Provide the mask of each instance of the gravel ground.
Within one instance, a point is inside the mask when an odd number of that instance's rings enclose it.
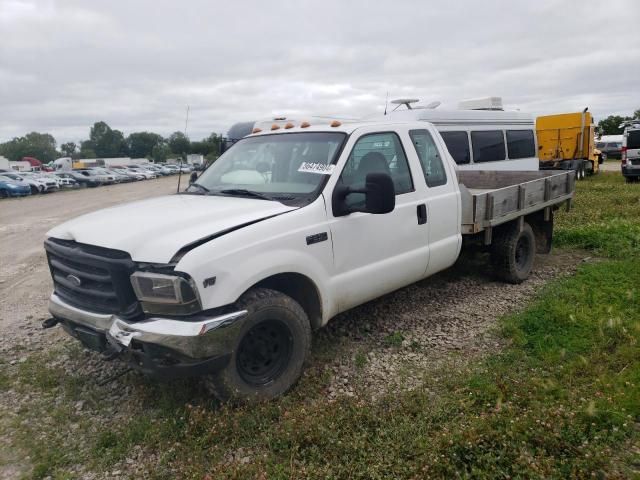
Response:
[[[118,362],[104,363],[97,354],[83,350],[59,329],[43,331],[39,323],[47,317],[46,302],[51,287],[42,249],[43,233],[54,224],[87,211],[121,202],[174,191],[176,178],[168,179],[3,202],[0,208],[0,261],[3,267],[0,276],[0,366],[12,374],[27,368],[32,360],[52,352],[47,365],[73,380],[73,402],[63,381],[44,393],[28,384],[0,392],[0,478],[15,478],[31,469],[31,459],[15,448],[15,439],[22,434],[16,422],[27,410],[32,412],[24,422],[25,431],[51,430],[52,423],[59,430],[60,440],[80,449],[87,448],[78,432],[92,432],[129,422],[145,405],[145,399],[158,393],[156,385],[133,372],[103,385],[99,383],[124,369]],[[563,252],[539,256],[531,279],[519,286],[494,282],[484,263],[477,257],[463,257],[454,268],[340,315],[315,335],[312,370],[325,372],[329,377],[325,399],[331,401],[342,395],[373,398],[390,391],[415,388],[427,373],[467,364],[499,349],[502,345],[495,329],[498,317],[523,308],[539,288],[551,279],[573,273],[579,263],[586,260],[580,252]],[[80,463],[71,469],[82,478],[139,477],[155,465],[154,453],[137,447],[130,452],[127,459],[108,472],[94,473]],[[54,416],[39,412],[47,405],[67,410],[70,420],[58,426]],[[170,386],[166,388],[194,388],[194,395],[204,395],[199,387]],[[332,345],[329,358],[318,352]]]

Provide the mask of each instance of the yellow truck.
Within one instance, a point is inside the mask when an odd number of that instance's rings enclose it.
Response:
[[[583,179],[587,174],[594,174],[598,172],[602,159],[600,152],[594,147],[595,135],[595,127],[591,113],[586,110],[580,112],[556,114],[537,117],[536,122],[536,132],[538,147],[538,155],[541,170],[550,169],[575,170],[577,180]]]

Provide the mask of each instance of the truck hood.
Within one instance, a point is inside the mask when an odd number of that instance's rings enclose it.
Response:
[[[175,254],[183,247],[248,223],[254,222],[295,209],[275,201],[234,197],[191,195],[170,195],[116,206],[87,214],[66,222],[50,230],[46,236],[128,252],[134,261],[160,263],[168,263]]]

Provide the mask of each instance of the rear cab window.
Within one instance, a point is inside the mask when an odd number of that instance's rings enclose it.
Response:
[[[430,133],[426,130],[411,130],[409,133],[420,162],[426,183],[428,187],[435,187],[447,184],[447,178],[444,166],[440,154]]]

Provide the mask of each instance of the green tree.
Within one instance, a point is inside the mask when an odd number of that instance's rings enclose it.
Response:
[[[633,118],[636,119],[640,119],[640,109],[638,109],[634,111]]]
[[[624,117],[616,115],[611,115],[598,122],[598,126],[599,130],[602,135],[612,135],[623,134],[623,129],[619,127],[623,121],[631,119],[630,117]]]
[[[72,157],[76,154],[77,150],[77,144],[74,142],[68,142],[61,144],[60,148],[62,155],[68,157]]]
[[[168,138],[168,143],[169,147],[173,153],[177,155],[181,155],[190,153],[190,142],[188,137],[182,132],[176,131]]]
[[[118,130],[114,130],[107,124],[103,121],[94,123],[90,130],[90,136],[89,140],[82,142],[81,148],[84,151],[94,150],[96,156],[106,158],[128,156],[128,151],[127,144],[122,132]]]
[[[191,147],[191,152],[201,154],[208,158],[213,155],[217,156],[219,153],[220,145],[222,137],[214,132],[199,142],[192,142]]]
[[[153,148],[151,154],[152,159],[153,158],[154,162],[165,162],[171,153],[169,146],[164,142],[156,144]]]
[[[126,139],[129,153],[132,158],[143,158],[152,156],[152,152],[155,146],[165,141],[162,136],[158,134],[150,132],[136,132],[129,135]]]
[[[32,157],[36,158],[44,163],[48,163],[58,157],[55,138],[51,135],[46,133],[32,132],[22,137],[16,137],[0,146],[0,152],[10,160],[19,161],[24,157]]]

